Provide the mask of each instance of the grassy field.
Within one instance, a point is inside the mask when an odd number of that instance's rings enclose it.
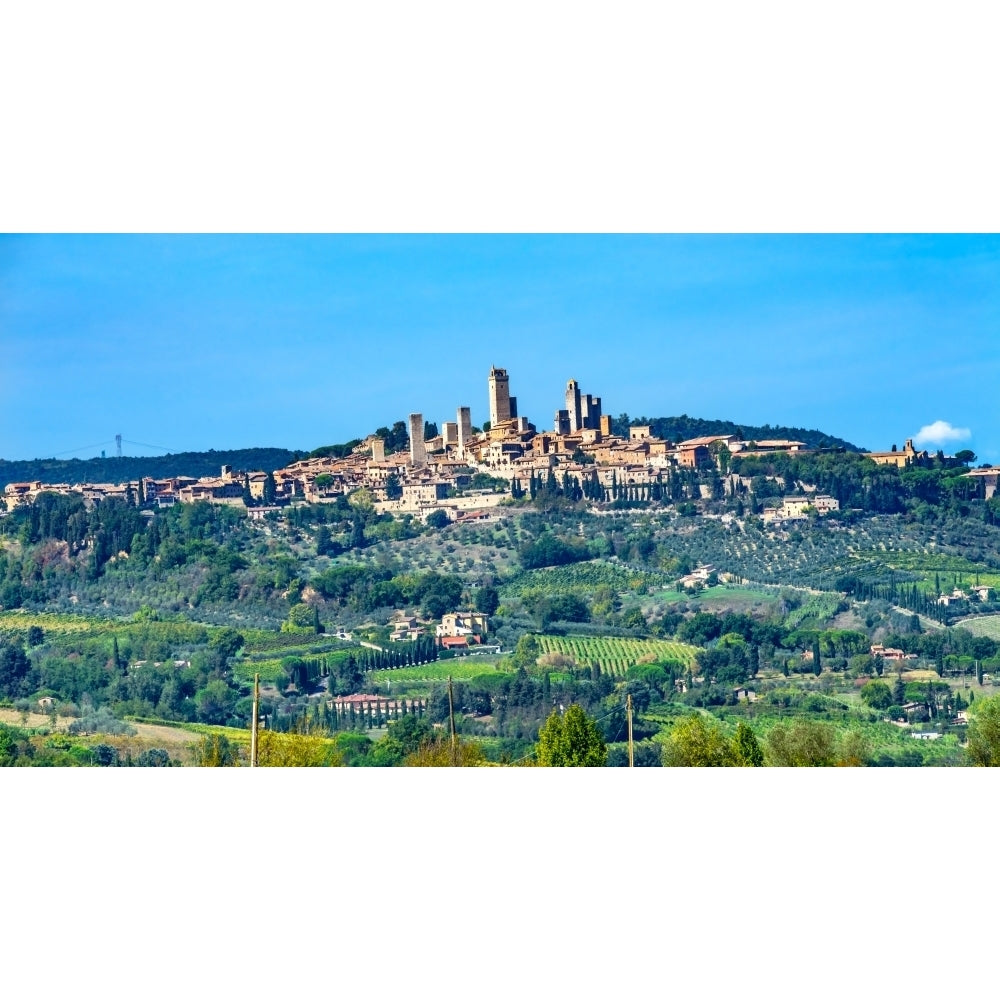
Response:
[[[750,607],[762,604],[775,604],[780,598],[779,593],[774,590],[756,589],[744,587],[732,587],[724,585],[707,589],[698,597],[701,602],[710,605],[724,605],[736,609]]]
[[[985,615],[957,621],[951,627],[964,629],[976,636],[983,636],[1000,641],[1000,615]]]
[[[242,659],[234,662],[233,669],[234,676],[246,682],[252,682],[255,674],[259,674],[262,682],[274,682],[283,672],[280,658],[273,658],[259,661]]]
[[[62,614],[43,612],[32,612],[19,609],[0,612],[0,633],[23,633],[33,626],[41,627],[46,633],[64,634],[81,633],[111,628],[124,623],[82,615]]]
[[[624,675],[628,668],[643,659],[676,660],[690,667],[698,651],[697,647],[674,641],[651,639],[635,639],[615,637],[553,636],[540,635],[537,640],[544,653],[554,653],[570,657],[580,666],[586,667],[595,662],[599,665],[602,672],[618,676]]]
[[[499,671],[501,667],[502,658],[482,656],[466,656],[419,665],[390,669],[372,671],[368,676],[377,690],[381,691],[390,690],[395,694],[425,688],[431,684],[445,682],[450,675],[456,681],[469,680],[474,677]]]
[[[753,610],[765,611],[777,603],[781,595],[775,590],[757,589],[720,585],[703,590],[696,595],[678,591],[672,587],[653,591],[649,595],[623,601],[623,608],[637,606],[642,608],[645,613],[650,613],[660,606],[686,602],[692,608],[701,607],[706,610],[718,613],[728,611],[748,613]]]

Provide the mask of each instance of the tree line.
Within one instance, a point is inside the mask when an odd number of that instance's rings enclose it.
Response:
[[[130,456],[83,459],[66,459],[0,460],[0,490],[9,483],[38,481],[52,483],[120,483],[144,478],[165,479],[183,476],[198,478],[218,475],[222,465],[229,465],[234,468],[273,472],[305,457],[305,452],[278,448],[251,448],[247,449],[172,453],[160,456]]]

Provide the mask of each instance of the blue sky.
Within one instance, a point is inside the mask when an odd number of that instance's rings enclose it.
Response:
[[[975,449],[980,461],[1000,461],[1000,416],[993,399],[1000,374],[1000,238],[973,236],[458,236],[52,236],[0,236],[0,458],[97,455],[115,436],[178,450],[274,445],[307,449],[356,437],[419,410],[430,420],[453,419],[457,405],[471,405],[474,424],[488,418],[486,378],[491,363],[508,368],[521,413],[547,429],[570,377],[604,401],[605,412],[652,416],[687,415],[819,428],[869,448],[885,448],[942,421],[924,446]],[[129,454],[156,453],[156,449],[125,445]]]

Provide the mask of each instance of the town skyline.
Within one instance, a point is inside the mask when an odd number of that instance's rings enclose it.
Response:
[[[553,390],[569,373],[583,385],[601,385],[607,413],[654,417],[677,415],[819,429],[872,449],[936,428],[944,436],[925,447],[971,447],[985,461],[1000,460],[1000,422],[966,386],[1000,367],[995,329],[1000,242],[988,237],[22,237],[2,239],[0,320],[5,340],[0,457],[96,456],[115,436],[159,446],[145,453],[272,445],[306,449],[363,435],[395,413],[425,411],[431,420],[445,419],[453,395],[470,399],[474,424],[484,421],[481,371],[501,362],[518,373],[521,411],[546,424]],[[900,391],[891,373],[905,370],[907,389]]]
[[[624,500],[645,505],[680,499],[693,476],[706,475],[710,481],[699,489],[699,497],[736,496],[752,487],[753,479],[729,472],[733,457],[751,459],[798,458],[848,450],[848,442],[806,430],[800,439],[765,436],[750,428],[716,427],[709,433],[689,433],[699,423],[687,421],[688,434],[676,433],[676,423],[666,419],[624,421],[602,412],[603,398],[583,392],[579,382],[571,377],[555,409],[550,430],[521,414],[507,369],[492,365],[487,376],[489,420],[476,427],[471,420],[471,407],[456,399],[455,420],[428,421],[420,410],[360,438],[322,447],[279,468],[236,468],[223,463],[218,474],[197,476],[179,464],[169,476],[118,477],[108,482],[74,480],[62,483],[37,479],[5,482],[2,499],[7,510],[34,503],[45,494],[77,495],[90,504],[116,498],[134,506],[159,508],[202,501],[241,508],[257,521],[287,505],[339,503],[356,494],[381,514],[444,518],[441,523],[486,517],[509,497],[516,502],[543,489],[559,492],[575,502],[585,499],[598,504]],[[904,470],[914,467],[930,468],[946,461],[942,448],[936,456],[909,437],[901,447],[861,453],[878,465]],[[839,499],[810,487],[806,496],[768,509],[749,508],[769,522],[804,518],[811,510],[822,514],[839,510]],[[996,494],[1000,469],[985,465],[968,473],[987,501]],[[963,448],[947,459],[965,468],[975,460],[973,451]]]

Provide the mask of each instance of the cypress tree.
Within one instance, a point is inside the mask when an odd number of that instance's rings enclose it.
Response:
[[[359,512],[353,520],[349,547],[353,549],[358,548],[364,548],[366,544],[364,529],[364,518]]]
[[[905,688],[901,678],[901,674],[897,673],[892,689],[893,705],[901,706],[905,701]]]
[[[272,473],[268,472],[265,479],[263,490],[263,500],[266,505],[273,504],[276,497],[276,482]]]

